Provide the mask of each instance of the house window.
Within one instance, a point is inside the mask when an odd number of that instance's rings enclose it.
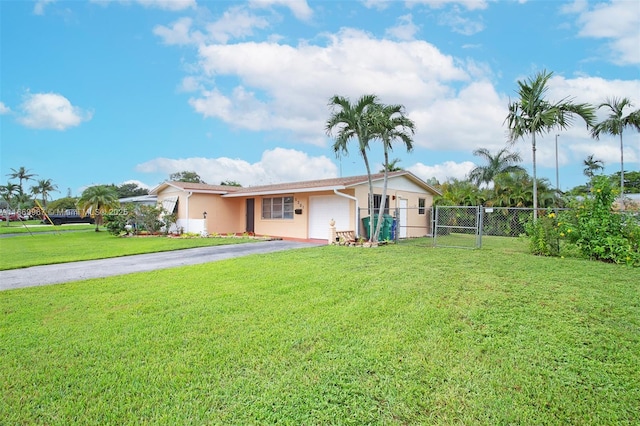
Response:
[[[418,201],[418,214],[420,215],[424,215],[426,210],[425,208],[426,206],[426,200],[423,198],[419,198]]]
[[[380,194],[374,194],[374,210],[375,214],[379,214],[380,207],[382,199],[382,195]],[[389,196],[386,196],[385,204],[385,208],[383,214],[389,214]]]
[[[283,197],[262,198],[262,219],[292,219],[294,211],[293,205],[294,205],[292,196]]]

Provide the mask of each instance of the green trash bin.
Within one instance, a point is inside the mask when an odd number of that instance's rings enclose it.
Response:
[[[384,214],[383,217],[380,232],[378,236],[378,240],[380,241],[391,240],[391,229],[393,222],[393,216]],[[373,231],[370,228],[370,224],[371,220],[370,217],[363,217],[362,222],[365,230],[366,236],[369,239],[372,233],[377,225],[379,215],[374,215],[373,227]]]

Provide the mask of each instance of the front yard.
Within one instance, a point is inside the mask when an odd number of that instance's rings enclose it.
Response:
[[[527,243],[519,239],[486,238],[483,250],[433,249],[430,241],[420,240],[373,249],[326,246],[235,259],[194,266],[51,286],[0,292],[0,389],[0,417],[8,424],[413,424],[636,424],[640,422],[640,270],[634,268],[576,259],[534,257],[527,253]]]

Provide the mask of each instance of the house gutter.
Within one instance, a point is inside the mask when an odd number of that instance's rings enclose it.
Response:
[[[333,189],[333,191],[336,195],[353,200],[354,202],[355,200],[355,211],[356,215],[355,228],[355,233],[357,238],[359,238],[359,231],[358,233],[359,225],[359,205],[358,200],[356,197],[345,194],[340,192],[337,189]]]
[[[193,195],[193,191],[189,191],[187,194],[186,201],[186,217],[187,221],[186,226],[187,227],[186,232],[189,233],[189,226],[190,222],[189,211],[189,198]]]

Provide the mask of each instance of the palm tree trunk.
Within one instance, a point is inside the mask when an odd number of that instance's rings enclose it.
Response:
[[[370,168],[369,164],[368,159],[364,150],[362,150],[361,153],[364,160],[368,178],[369,190],[369,213],[370,217],[369,232],[369,242],[373,242],[373,235],[372,228],[373,224],[374,208],[373,187]],[[358,226],[358,224],[355,225]]]
[[[385,162],[384,165],[384,173],[383,188],[380,205],[377,224],[376,223],[374,236],[376,241],[378,241],[379,236],[384,215],[384,211],[386,206],[386,197],[388,178],[388,150],[385,144],[384,153]]]
[[[537,200],[537,186],[536,163],[536,142],[535,131],[532,134],[532,145],[533,167],[533,210],[534,208],[533,214],[533,218],[534,222],[537,221],[537,209],[538,205]]]
[[[620,211],[624,211],[625,208],[624,203],[624,161],[623,148],[623,144],[622,129],[620,132],[620,141],[621,157],[621,161],[620,194]]]

